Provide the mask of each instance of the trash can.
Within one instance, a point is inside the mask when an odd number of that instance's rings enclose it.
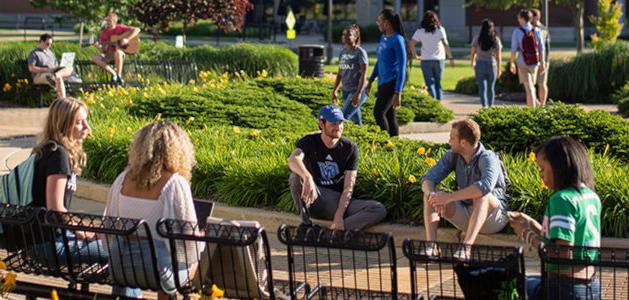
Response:
[[[300,45],[299,48],[299,75],[303,77],[317,77],[322,78],[324,74],[324,45]]]

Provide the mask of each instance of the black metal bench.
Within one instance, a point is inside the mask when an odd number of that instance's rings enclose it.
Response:
[[[539,253],[541,261],[541,291],[543,299],[566,299],[565,295],[570,293],[570,286],[587,283],[597,279],[600,283],[600,295],[593,295],[597,299],[629,299],[629,249],[565,246],[540,244]],[[560,275],[548,269],[560,267],[564,275]],[[582,270],[581,279],[574,279],[574,273]],[[558,286],[559,281],[564,282],[564,286]],[[569,277],[564,277],[567,271]]]
[[[198,68],[196,63],[182,60],[172,61],[153,61],[130,60],[125,61],[123,78],[125,79],[125,86],[131,86],[140,87],[150,82],[173,82],[186,83],[191,80],[198,80]],[[73,68],[75,72],[83,82],[65,82],[66,90],[66,94],[74,94],[82,92],[88,92],[97,90],[101,88],[117,86],[118,85],[110,81],[109,75],[91,61],[87,60],[75,60]],[[47,95],[53,95],[52,90],[50,86],[42,84],[30,84],[24,87],[24,94],[36,96],[39,106],[43,106]],[[28,69],[28,64],[26,60],[18,60],[17,64],[21,66],[21,72],[17,74],[17,78],[26,78],[32,82],[31,74]]]
[[[348,231],[334,231],[316,226],[297,226],[281,225],[278,231],[278,238],[287,248],[289,292],[292,299],[327,299],[398,299],[396,259],[395,249],[392,235],[388,233],[379,233]]]
[[[224,291],[226,298],[249,299],[276,299],[276,291],[272,274],[271,255],[269,244],[265,229],[255,222],[249,221],[224,221],[211,218],[204,226],[200,226],[196,223],[170,219],[159,220],[157,227],[158,233],[169,240],[177,290],[187,298],[189,294],[200,292],[204,295],[211,295],[213,285]],[[189,266],[198,263],[197,268],[183,270],[185,275],[181,277],[180,266]]]
[[[461,248],[464,244],[444,243],[428,243],[424,241],[406,239],[403,243],[403,253],[409,260],[412,299],[502,299],[500,296],[510,299],[516,298],[525,299],[525,270],[523,252],[521,247],[507,247],[475,245],[471,247],[470,256],[463,260],[455,258],[454,253]],[[430,255],[431,250],[435,244],[436,250]]]

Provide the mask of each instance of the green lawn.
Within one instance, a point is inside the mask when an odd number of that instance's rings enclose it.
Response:
[[[469,60],[456,60],[454,69],[448,65],[450,64],[446,64],[446,68],[443,75],[442,82],[442,86],[444,90],[451,91],[455,88],[457,81],[466,77],[473,76],[474,72],[470,64]],[[410,83],[417,85],[424,85],[424,79],[419,65],[419,61],[415,60],[409,76]],[[336,74],[338,70],[338,64],[333,64],[331,65],[325,65],[325,73],[332,73]],[[375,58],[370,58],[369,60],[370,66],[368,70],[368,74],[371,74],[372,67],[375,63]]]

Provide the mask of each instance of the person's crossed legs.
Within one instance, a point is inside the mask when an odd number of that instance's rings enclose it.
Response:
[[[299,211],[304,224],[310,224],[310,217],[327,220],[333,220],[338,205],[338,201],[341,193],[325,187],[316,186],[318,197],[309,208],[305,208],[301,199],[302,183],[301,178],[292,172],[289,179],[291,194],[296,207]],[[344,219],[344,224],[345,230],[361,230],[377,224],[386,217],[386,210],[383,204],[375,200],[364,200],[352,199],[345,212]]]

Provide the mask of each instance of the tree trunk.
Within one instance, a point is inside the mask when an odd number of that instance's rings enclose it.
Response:
[[[327,57],[326,64],[330,65],[332,62],[333,55],[332,36],[332,28],[333,14],[332,16],[333,10],[333,2],[332,0],[328,0],[328,16],[327,37],[328,41],[327,46]]]
[[[81,46],[83,45],[84,29],[84,23],[82,20],[80,23],[79,41],[79,42]]]
[[[581,0],[576,2],[576,4],[572,11],[573,11],[574,24],[575,28],[575,33],[577,50],[577,54],[581,54],[583,50],[584,46],[584,5],[586,4]]]

